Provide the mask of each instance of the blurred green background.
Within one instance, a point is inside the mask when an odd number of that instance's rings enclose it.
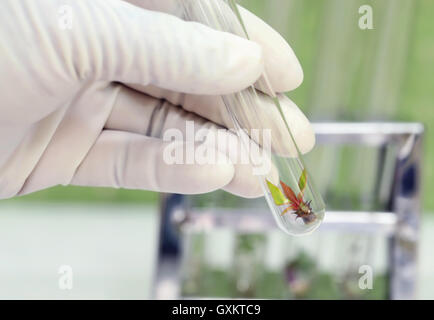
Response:
[[[434,123],[434,89],[431,77],[434,73],[433,55],[434,51],[434,20],[431,15],[434,10],[434,1],[429,0],[243,0],[240,3],[261,17],[282,34],[292,46],[302,64],[305,74],[304,84],[289,95],[312,121],[372,121],[376,120],[393,121],[409,121],[424,122],[426,129],[423,182],[424,186],[424,211],[434,211],[434,197],[428,196],[434,189],[434,150],[433,146],[434,134],[430,129]],[[143,191],[96,188],[66,187],[60,186],[18,198],[5,200],[5,202],[40,201],[60,202],[157,203],[158,193]],[[359,17],[358,8],[366,3],[373,7],[374,30],[361,30],[358,25]]]

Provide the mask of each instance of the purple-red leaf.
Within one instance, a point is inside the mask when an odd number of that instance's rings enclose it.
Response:
[[[287,198],[294,204],[298,204],[299,202],[295,194],[291,188],[282,181],[280,181],[280,183],[282,187],[284,193]]]

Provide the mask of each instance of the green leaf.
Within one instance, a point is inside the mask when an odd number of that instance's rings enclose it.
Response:
[[[303,192],[306,186],[307,176],[307,174],[306,169],[304,169],[299,179],[298,185],[301,192]]]
[[[289,202],[289,200],[285,197],[280,189],[269,181],[267,180],[266,180],[268,187],[271,193],[273,199],[276,205],[282,205]]]

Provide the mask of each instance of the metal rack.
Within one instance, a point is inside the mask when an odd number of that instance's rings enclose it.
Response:
[[[420,188],[422,145],[424,129],[420,123],[319,123],[314,125],[318,145],[333,145],[340,144],[372,146],[381,150],[377,165],[380,169],[384,167],[387,147],[392,145],[397,149],[390,192],[385,212],[344,211],[328,211],[319,232],[330,230],[343,230],[347,232],[360,232],[385,235],[389,238],[388,251],[389,278],[388,299],[410,299],[415,298],[419,225],[420,221]],[[196,211],[186,205],[185,196],[167,194],[162,196],[161,207],[160,235],[157,262],[152,295],[156,299],[180,298],[180,267],[182,255],[182,233],[189,231],[205,231],[223,227],[230,228],[236,232],[264,232],[277,228],[271,215],[265,214],[264,210],[253,211],[240,209],[234,214],[233,209],[223,210]]]

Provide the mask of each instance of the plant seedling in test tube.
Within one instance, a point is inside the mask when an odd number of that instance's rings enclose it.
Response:
[[[307,174],[306,170],[303,170],[298,182],[299,191],[298,195],[286,184],[282,180],[280,182],[283,192],[275,185],[268,180],[267,179],[267,184],[270,191],[273,199],[276,205],[281,206],[288,206],[282,211],[281,216],[290,212],[294,214],[298,217],[296,218],[301,218],[307,224],[313,222],[316,218],[311,207],[311,201],[306,201],[304,198],[304,191],[306,187],[307,181]]]

